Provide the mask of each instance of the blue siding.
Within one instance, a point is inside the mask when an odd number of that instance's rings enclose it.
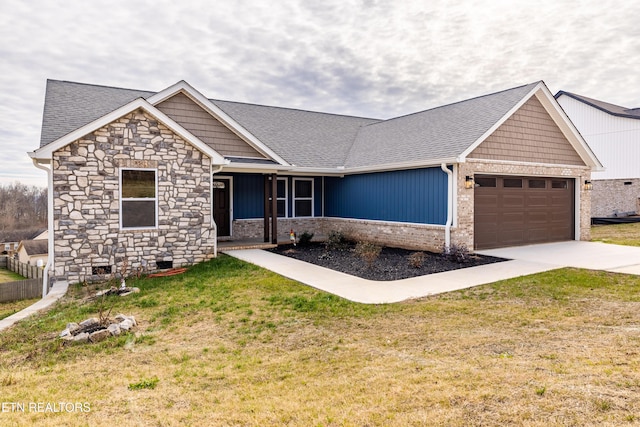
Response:
[[[263,218],[264,208],[264,179],[262,174],[233,174],[233,197],[234,219],[242,219]]]
[[[351,175],[341,178],[329,177],[325,178],[326,191],[325,208],[325,216],[402,222],[433,224],[445,224],[447,213],[447,176],[439,167],[422,169]]]
[[[231,174],[233,177],[233,197],[234,219],[248,219],[263,218],[264,214],[264,176],[261,174]],[[322,177],[314,177],[314,216],[322,216]],[[292,212],[293,196],[293,177],[287,177],[288,183],[288,213],[290,218]]]

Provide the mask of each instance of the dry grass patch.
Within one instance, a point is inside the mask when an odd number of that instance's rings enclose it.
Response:
[[[224,256],[192,268],[182,277],[127,282],[142,292],[125,298],[115,297],[115,310],[134,314],[141,324],[136,334],[85,346],[63,347],[54,337],[67,321],[91,314],[97,306],[71,298],[45,315],[20,324],[3,334],[0,343],[0,382],[5,402],[90,402],[91,412],[46,414],[1,413],[4,423],[19,425],[195,425],[306,425],[329,426],[356,425],[630,425],[640,417],[640,277],[571,269],[563,269],[399,304],[387,305],[359,305],[301,285],[242,262]],[[87,291],[77,287],[76,296]]]
[[[640,223],[632,223],[628,224],[597,225],[591,227],[591,236],[593,241],[598,241],[615,244],[633,246],[640,246]]]
[[[26,278],[22,276],[7,269],[2,268],[4,269],[0,269],[0,283],[12,282],[13,281],[25,280]]]

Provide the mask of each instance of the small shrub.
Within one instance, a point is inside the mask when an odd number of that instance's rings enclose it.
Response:
[[[343,250],[347,249],[349,245],[349,241],[343,233],[339,231],[331,231],[328,236],[326,244],[326,248],[329,250]]]
[[[470,252],[468,248],[464,245],[458,245],[452,244],[448,249],[445,247],[442,252],[444,256],[446,256],[450,261],[460,263],[464,263],[469,261],[470,257]]]
[[[369,268],[371,268],[381,253],[382,247],[371,242],[358,242],[355,248],[355,252],[357,256],[364,260],[367,264]]]
[[[418,269],[422,268],[423,264],[424,264],[425,256],[424,252],[413,252],[408,258],[409,263],[410,267]]]
[[[131,390],[151,389],[155,389],[159,381],[158,377],[154,377],[150,379],[144,379],[136,383],[133,383],[129,384],[128,389]]]
[[[299,236],[299,239],[298,244],[301,246],[307,246],[310,244],[312,239],[314,235],[314,233],[310,233],[306,231]]]

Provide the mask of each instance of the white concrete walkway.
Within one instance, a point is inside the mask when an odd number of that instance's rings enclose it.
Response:
[[[601,270],[632,274],[640,274],[640,248],[592,242],[565,242],[481,251],[477,253],[511,259],[508,261],[393,281],[374,281],[363,279],[273,253],[257,249],[225,251],[228,255],[249,262],[310,286],[356,302],[372,304],[389,303],[472,287],[497,281],[546,271],[568,266]]]
[[[536,273],[557,268],[549,265],[524,261],[510,261],[405,279],[392,281],[374,281],[360,278],[263,250],[238,250],[225,252],[229,255],[262,267],[284,276],[321,290],[337,295],[355,302],[371,304],[389,303],[467,288],[509,278]]]
[[[46,297],[26,308],[4,319],[0,320],[0,332],[8,328],[17,322],[51,306],[63,296],[65,295],[68,289],[68,282],[64,281],[60,281],[55,283],[50,290]]]

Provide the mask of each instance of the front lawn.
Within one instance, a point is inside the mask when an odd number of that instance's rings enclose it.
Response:
[[[596,225],[591,227],[591,232],[592,240],[621,245],[640,246],[640,223],[632,223],[628,224]]]
[[[461,425],[630,425],[640,419],[640,277],[573,269],[563,269],[393,305],[360,305],[311,288],[224,255],[214,260],[192,267],[183,275],[165,278],[128,280],[127,285],[140,287],[141,293],[82,303],[82,298],[93,293],[89,287],[76,286],[66,300],[48,313],[19,324],[0,335],[0,381],[3,402],[23,402],[26,412],[15,410],[0,413],[0,425],[152,425],[156,426],[251,425],[341,426],[346,425]],[[136,332],[96,344],[65,346],[56,337],[69,321],[79,321],[113,305],[113,312],[136,316],[140,324]],[[50,412],[28,411],[30,402],[79,402],[81,410]]]

